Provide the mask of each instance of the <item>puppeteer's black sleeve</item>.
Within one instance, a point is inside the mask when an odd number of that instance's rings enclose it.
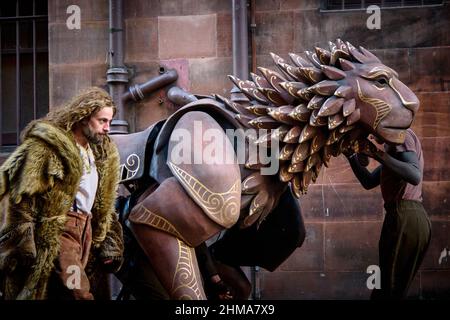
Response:
[[[416,153],[412,151],[407,151],[403,152],[399,152],[392,156],[385,152],[380,158],[376,159],[381,162],[383,166],[387,167],[401,179],[413,185],[418,185],[422,179],[422,175],[420,169],[419,160]]]
[[[361,165],[358,159],[358,155],[355,154],[349,157],[349,162],[354,173],[357,178],[363,187],[367,190],[374,188],[380,184],[381,178],[381,170],[382,166],[377,167],[374,171],[370,172],[368,169]]]
[[[206,244],[207,243],[203,243],[196,247],[195,249],[198,262],[200,270],[202,274],[205,278],[209,278],[218,273],[216,268],[215,263],[209,250]]]

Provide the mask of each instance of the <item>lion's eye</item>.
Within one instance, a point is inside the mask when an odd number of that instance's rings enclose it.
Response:
[[[376,81],[376,84],[380,87],[384,87],[388,85],[388,80],[384,77],[380,77],[382,78],[378,78]]]

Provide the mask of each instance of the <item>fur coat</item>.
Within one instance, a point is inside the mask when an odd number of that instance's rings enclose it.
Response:
[[[37,120],[27,129],[22,143],[0,168],[0,197],[2,207],[0,213],[0,282],[0,287],[5,299],[48,299],[48,285],[59,250],[59,242],[67,217],[67,213],[73,204],[83,170],[81,159],[72,132],[63,130],[47,121]],[[91,282],[91,290],[95,298],[107,298],[104,293],[94,291],[105,287],[106,276],[101,263],[103,259],[112,258],[115,262],[116,267],[120,266],[123,252],[123,239],[122,230],[115,213],[115,201],[119,176],[119,157],[116,147],[107,137],[101,145],[91,145],[96,161],[99,177],[99,182],[95,202],[92,209],[92,246],[86,271]]]

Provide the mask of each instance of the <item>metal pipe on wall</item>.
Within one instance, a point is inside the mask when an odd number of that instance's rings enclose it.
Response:
[[[109,92],[114,101],[117,108],[117,112],[111,126],[111,133],[128,133],[128,124],[125,119],[124,110],[124,104],[122,98],[127,86],[128,80],[128,72],[124,64],[123,35],[123,0],[109,0],[109,68],[107,72],[107,80],[109,87]]]
[[[174,86],[168,90],[167,96],[170,101],[179,106],[183,106],[191,102],[198,100],[198,98],[194,95],[188,92],[177,86]]]
[[[136,84],[130,87],[127,92],[123,93],[122,97],[122,103],[129,101],[127,100],[132,100],[136,102],[144,99],[146,95],[171,83],[177,80],[178,74],[176,70],[172,69],[167,70],[161,69],[161,75],[157,76],[142,84]]]
[[[233,75],[241,79],[246,80],[249,78],[248,63],[248,29],[247,6],[247,0],[232,0],[232,34],[233,70]]]
[[[232,0],[232,44],[233,66],[233,75],[243,80],[249,80],[248,59],[248,20],[247,15],[248,9],[248,4],[247,0]],[[238,87],[234,85],[230,92],[231,94],[230,98],[232,101],[241,102],[248,100]]]
[[[257,68],[256,61],[256,22],[255,13],[256,7],[255,0],[251,0],[250,3],[250,22],[251,42],[251,72],[256,73],[256,66]]]

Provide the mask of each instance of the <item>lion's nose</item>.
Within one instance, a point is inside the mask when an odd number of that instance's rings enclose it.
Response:
[[[405,102],[405,106],[410,110],[413,111],[414,114],[416,114],[420,106],[420,102],[416,96],[414,95],[416,101],[410,101],[406,103]]]
[[[391,79],[391,86],[395,91],[401,100],[404,106],[410,110],[415,114],[416,114],[419,108],[420,104],[420,102],[416,95],[405,85],[402,82],[395,78]]]

